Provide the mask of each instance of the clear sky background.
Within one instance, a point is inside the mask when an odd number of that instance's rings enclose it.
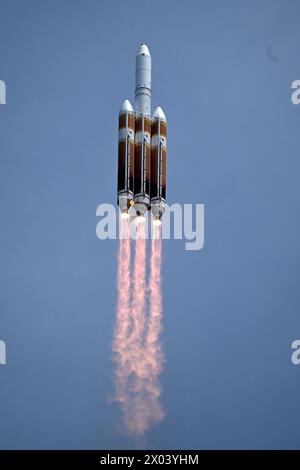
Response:
[[[0,0],[0,79],[7,81],[7,104],[0,107],[0,339],[6,340],[8,365],[0,367],[0,448],[133,448],[140,444],[119,433],[120,412],[118,406],[108,402],[113,391],[110,347],[115,314],[116,241],[98,241],[95,233],[97,204],[116,201],[117,126],[119,107],[126,97],[133,101],[135,56],[140,42],[147,42],[153,58],[153,108],[162,105],[169,123],[167,190],[169,203],[205,203],[205,247],[199,252],[186,252],[183,241],[164,241],[164,326],[163,341],[167,360],[162,379],[165,420],[152,428],[141,445],[148,448],[300,448],[299,418],[300,368],[291,364],[291,342],[300,338],[299,241],[300,168],[299,143],[300,107],[291,103],[291,82],[299,78],[300,4],[297,0],[241,1],[156,1]]]

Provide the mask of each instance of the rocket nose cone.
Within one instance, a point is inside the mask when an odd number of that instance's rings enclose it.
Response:
[[[122,113],[129,112],[133,112],[133,108],[129,100],[126,99],[123,103],[121,107],[120,112],[124,112]]]
[[[150,56],[149,47],[148,49],[147,45],[142,43],[140,46],[139,51],[138,49],[138,54],[136,55],[146,55]]]
[[[154,112],[153,117],[154,118],[159,118],[165,121],[166,121],[166,117],[161,107],[157,107]]]

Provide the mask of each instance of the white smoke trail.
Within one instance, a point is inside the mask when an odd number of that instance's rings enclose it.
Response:
[[[143,434],[148,427],[147,404],[145,400],[145,383],[147,379],[147,365],[145,359],[144,342],[144,338],[146,322],[146,253],[145,226],[145,219],[140,216],[137,220],[137,235],[135,243],[135,251],[133,281],[133,290],[131,316],[132,320],[132,328],[129,345],[131,360],[131,373],[128,385],[128,398],[125,416],[125,424],[129,433],[136,435]]]
[[[115,355],[116,366],[115,375],[116,400],[124,404],[127,396],[128,362],[129,359],[127,350],[128,340],[128,336],[130,328],[130,287],[131,283],[130,266],[130,250],[129,223],[128,219],[121,218],[120,229],[120,237],[118,255],[118,261],[117,284],[118,294],[116,318],[116,323],[112,348]]]
[[[148,322],[148,329],[145,344],[145,349],[148,362],[148,378],[147,387],[148,403],[151,408],[151,416],[152,422],[158,422],[165,416],[160,401],[161,389],[159,381],[159,377],[163,369],[164,359],[160,338],[160,334],[162,329],[162,317],[163,313],[162,302],[162,288],[161,284],[162,280],[161,276],[162,256],[161,225],[153,225],[153,238],[151,244],[151,253],[150,276],[149,287],[150,285],[150,312]]]
[[[157,238],[152,241],[151,248],[150,293],[150,311],[147,316],[146,287],[146,260],[147,256],[145,234],[145,221],[141,218],[137,224],[137,236],[135,244],[135,255],[134,262],[132,302],[130,310],[130,256],[130,240],[125,244],[120,240],[118,276],[118,298],[117,321],[113,349],[117,355],[116,385],[116,397],[121,403],[126,431],[133,435],[143,435],[151,425],[161,420],[164,415],[160,402],[161,389],[159,382],[159,378],[163,365],[163,354],[159,339],[161,330],[162,312],[161,277],[161,234],[160,227],[155,227]]]

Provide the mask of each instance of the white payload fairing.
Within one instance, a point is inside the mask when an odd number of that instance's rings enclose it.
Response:
[[[119,115],[119,139],[118,162],[118,204],[122,213],[127,213],[131,205],[134,205],[138,215],[142,215],[151,208],[154,219],[161,219],[165,209],[166,199],[166,138],[167,124],[165,115],[160,107],[156,108],[151,120],[151,56],[148,48],[145,44],[141,44],[136,59],[135,110],[127,99],[123,102]]]

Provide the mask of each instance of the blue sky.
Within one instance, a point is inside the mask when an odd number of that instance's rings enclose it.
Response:
[[[0,198],[1,220],[0,243],[0,339],[6,340],[8,365],[0,367],[0,448],[134,448],[138,443],[119,433],[120,409],[108,401],[113,391],[110,346],[115,313],[116,241],[100,241],[95,236],[97,204],[116,201],[117,115],[124,98],[134,99],[134,57],[140,42],[148,43],[153,58],[152,107],[162,106],[168,118],[168,158],[167,191],[169,203],[205,203],[205,247],[199,252],[186,252],[182,241],[164,241],[164,326],[163,341],[167,360],[162,379],[165,420],[151,429],[142,445],[149,448],[299,448],[299,403],[300,367],[291,365],[291,341],[300,338],[299,249],[299,135],[300,107],[291,104],[291,82],[299,78],[299,1],[152,1],[74,1],[1,0],[0,77],[7,84],[7,104],[0,107]]]

